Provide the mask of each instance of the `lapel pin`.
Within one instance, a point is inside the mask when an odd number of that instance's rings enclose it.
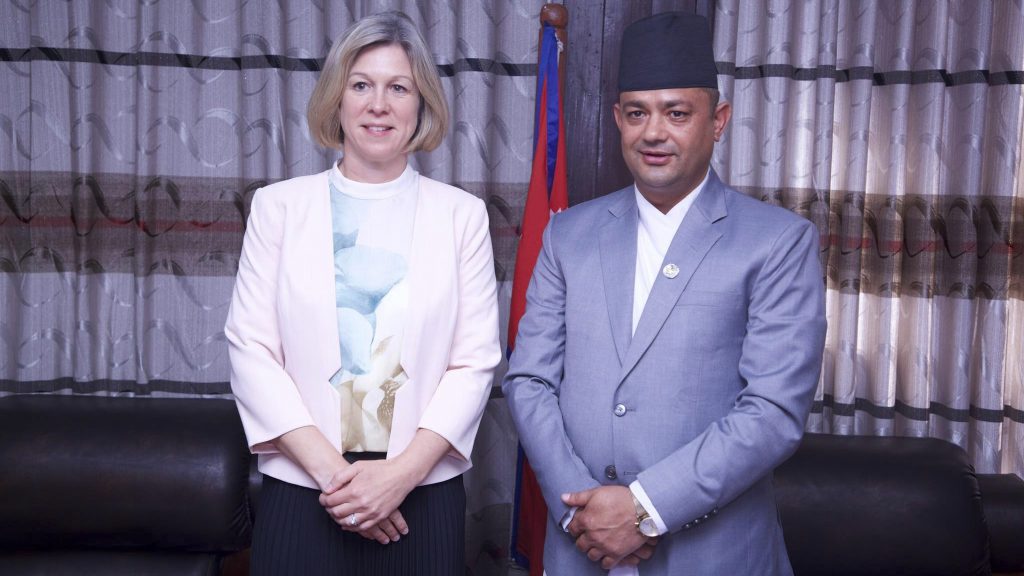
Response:
[[[679,267],[672,263],[668,263],[670,264],[665,265],[662,271],[664,276],[670,279],[674,279],[679,273]]]

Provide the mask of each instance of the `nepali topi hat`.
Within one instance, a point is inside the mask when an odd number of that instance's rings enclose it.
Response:
[[[621,44],[618,78],[618,88],[620,92],[699,87],[717,89],[717,70],[713,53],[711,31],[707,19],[696,14],[681,12],[666,12],[641,19],[629,25],[624,31]]]

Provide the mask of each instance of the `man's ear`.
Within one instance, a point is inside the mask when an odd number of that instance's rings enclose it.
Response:
[[[727,101],[718,104],[714,112],[713,118],[714,126],[714,140],[718,143],[731,117],[731,104]]]
[[[618,129],[621,133],[621,124],[622,120],[621,115],[622,114],[621,109],[619,102],[615,102],[613,105],[613,116]]]

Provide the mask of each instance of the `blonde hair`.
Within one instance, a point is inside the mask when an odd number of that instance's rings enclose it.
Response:
[[[447,130],[449,113],[446,98],[434,61],[424,40],[412,20],[402,12],[390,11],[369,16],[355,22],[334,42],[310,98],[307,109],[307,120],[312,138],[322,146],[341,149],[345,138],[338,116],[338,112],[350,72],[354,62],[364,50],[372,46],[393,44],[401,47],[409,59],[420,100],[417,126],[406,148],[406,152],[435,149],[442,141]]]

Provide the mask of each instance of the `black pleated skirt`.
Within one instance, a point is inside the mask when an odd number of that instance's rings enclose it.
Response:
[[[397,576],[453,576],[465,574],[465,513],[466,499],[461,475],[440,483],[416,487],[398,507],[409,526],[409,533],[396,542],[382,545],[338,526],[319,503],[319,491],[264,476],[254,527],[250,573],[254,576],[322,575]]]

